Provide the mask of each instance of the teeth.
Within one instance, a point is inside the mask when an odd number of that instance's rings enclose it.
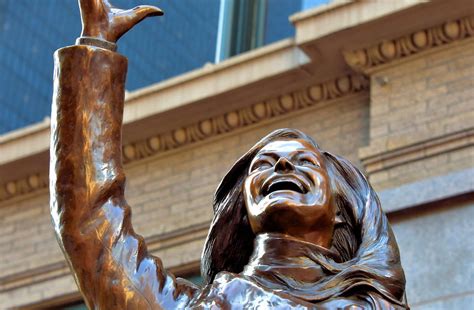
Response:
[[[270,185],[266,191],[265,195],[266,195],[273,192],[281,190],[287,190],[294,191],[299,193],[304,194],[305,192],[304,188],[298,183],[292,180],[279,180],[275,182],[274,182]]]

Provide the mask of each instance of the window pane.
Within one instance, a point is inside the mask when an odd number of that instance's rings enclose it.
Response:
[[[331,1],[329,0],[303,0],[302,5],[302,10],[305,10],[314,7],[319,6],[325,4],[327,4]]]
[[[264,44],[268,44],[290,37],[294,36],[295,32],[294,26],[290,23],[289,18],[292,14],[296,13],[301,10],[301,0],[268,0],[267,3],[267,8],[265,26]]]
[[[218,46],[216,53],[216,60],[217,62],[230,57],[264,45],[264,33],[266,9],[267,0],[221,0],[220,18]]]

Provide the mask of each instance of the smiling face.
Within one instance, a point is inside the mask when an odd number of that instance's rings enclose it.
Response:
[[[249,170],[249,174],[244,183],[244,194],[249,222],[254,233],[277,232],[288,234],[294,237],[326,247],[330,246],[334,227],[335,209],[332,202],[328,175],[323,157],[320,151],[307,141],[302,139],[282,140],[269,143],[258,152],[252,161]]]

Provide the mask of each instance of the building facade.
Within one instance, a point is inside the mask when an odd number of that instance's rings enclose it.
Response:
[[[133,223],[136,231],[145,237],[150,252],[162,258],[164,266],[179,276],[198,280],[200,255],[211,219],[213,191],[229,167],[261,137],[276,128],[287,127],[299,129],[315,138],[323,149],[348,158],[366,173],[377,192],[397,238],[406,275],[408,302],[413,309],[468,309],[474,302],[474,248],[472,220],[474,213],[474,7],[470,1],[459,0],[422,3],[415,1],[363,1],[334,2],[291,15],[294,32],[290,37],[126,94],[123,143],[123,157],[127,178],[126,197],[133,210]],[[40,309],[47,308],[81,307],[81,298],[55,238],[49,215],[48,173],[49,120],[0,136],[0,308]],[[173,55],[166,62],[180,62]]]

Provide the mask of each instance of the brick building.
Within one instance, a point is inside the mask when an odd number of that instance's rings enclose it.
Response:
[[[465,309],[474,303],[474,244],[472,240],[474,211],[474,7],[471,1],[458,0],[423,3],[415,1],[363,1],[334,2],[294,14],[290,18],[294,28],[293,36],[129,93],[126,97],[123,156],[128,180],[127,199],[132,207],[135,230],[146,238],[150,252],[162,258],[166,267],[179,276],[197,279],[201,249],[210,223],[212,195],[220,179],[234,161],[261,137],[273,129],[284,127],[297,128],[313,136],[324,149],[346,157],[363,169],[377,191],[397,237],[407,280],[407,297],[412,309]],[[80,296],[55,239],[49,216],[48,169],[49,120],[0,136],[0,309],[16,307],[30,309],[61,307],[80,302]]]

